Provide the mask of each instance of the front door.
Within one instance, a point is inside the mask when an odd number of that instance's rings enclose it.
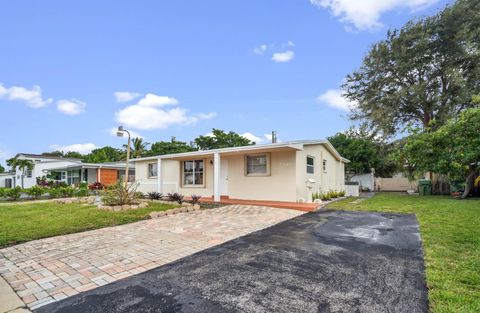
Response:
[[[223,159],[221,160],[220,173],[220,195],[223,196],[228,196],[228,160]]]

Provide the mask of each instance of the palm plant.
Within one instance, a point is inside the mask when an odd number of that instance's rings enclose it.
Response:
[[[142,138],[137,137],[132,140],[131,155],[132,158],[137,158],[142,156],[146,153],[149,143],[145,142],[144,142],[143,138]],[[124,145],[125,150],[127,146],[128,145]]]
[[[26,171],[30,171],[34,168],[34,164],[31,160],[23,159],[13,158],[8,160],[7,159],[7,164],[10,166],[13,171],[16,171],[17,167],[21,172],[21,185],[23,189],[24,187],[24,177],[26,173]]]

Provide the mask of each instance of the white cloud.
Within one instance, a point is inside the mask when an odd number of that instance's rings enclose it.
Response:
[[[141,94],[140,93],[124,91],[116,91],[118,92],[114,92],[114,96],[117,102],[127,102],[135,99],[141,96]]]
[[[51,98],[45,99],[42,96],[42,92],[41,88],[37,85],[33,86],[31,90],[23,87],[14,86],[7,88],[0,84],[0,99],[4,98],[11,101],[18,101],[23,102],[29,106],[34,108],[38,108],[43,107],[47,105],[53,101]]]
[[[253,52],[256,54],[261,55],[262,55],[267,51],[268,47],[266,44],[261,44],[263,45],[260,45],[254,48]]]
[[[50,146],[51,149],[66,152],[78,152],[82,154],[87,154],[91,152],[93,150],[98,148],[95,144],[91,143],[86,143],[84,144],[75,144],[63,146],[55,144]]]
[[[194,115],[189,115],[187,110],[178,106],[178,100],[174,98],[152,94],[147,94],[144,98],[140,99],[138,103],[133,105],[127,106],[116,113],[116,120],[125,126],[137,129],[147,130],[158,129],[165,129],[172,125],[186,125],[195,123],[201,120],[211,119],[217,115],[213,112],[209,113],[202,113]],[[175,107],[172,108],[161,108],[168,105]]]
[[[436,3],[439,0],[309,0],[312,4],[319,7],[328,9],[332,15],[339,18],[342,23],[352,25],[359,30],[365,30],[378,28],[384,26],[380,21],[381,15],[388,11],[406,8],[412,10],[418,10]],[[351,26],[346,26],[346,30],[351,30]]]
[[[152,107],[157,106],[159,107],[169,105],[176,105],[178,104],[178,100],[174,98],[165,96],[159,96],[151,93],[147,93],[143,98],[139,100],[138,105],[146,106],[150,106]]]
[[[142,135],[134,131],[130,130],[128,130],[132,139],[135,138],[145,138]],[[113,127],[109,129],[108,128],[108,133],[112,135],[113,136],[117,136],[117,132],[118,128],[117,127]]]
[[[258,137],[253,134],[249,132],[247,132],[241,135],[242,136],[248,139],[253,142],[258,143],[260,143],[265,140],[261,139],[263,138]]]
[[[287,51],[278,53],[274,53],[272,57],[272,59],[274,62],[281,63],[288,62],[292,60],[294,58],[295,54],[293,51],[289,50]]]
[[[329,89],[317,98],[317,101],[321,103],[325,104],[333,108],[339,109],[345,111],[350,111],[350,109],[355,107],[358,103],[350,101],[343,96],[342,95],[342,91],[338,89]]]
[[[77,115],[82,113],[85,112],[86,103],[76,99],[66,100],[67,99],[57,100],[57,108],[61,113],[69,115]]]

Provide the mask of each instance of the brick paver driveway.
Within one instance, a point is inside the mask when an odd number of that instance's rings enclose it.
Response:
[[[270,226],[302,214],[303,212],[293,210],[251,206],[232,205],[214,209],[185,213],[119,226],[33,241],[0,250],[0,274],[7,280],[29,308],[33,309],[67,297],[165,264],[186,256],[235,238]]]

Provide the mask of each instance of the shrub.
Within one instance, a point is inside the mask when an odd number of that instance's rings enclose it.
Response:
[[[25,193],[34,199],[36,199],[46,193],[46,188],[39,185],[35,185],[35,186],[30,187],[32,188],[25,189]]]
[[[321,200],[323,201],[327,201],[331,200],[331,198],[329,194],[330,193],[324,193],[326,194],[322,194]]]
[[[74,190],[74,196],[79,197],[85,197],[89,196],[90,192],[88,188],[86,187],[81,187],[79,188]]]
[[[6,189],[4,188],[0,188],[0,198],[4,198],[5,197],[5,193]]]
[[[50,198],[59,198],[61,196],[61,192],[60,188],[49,188],[48,190],[48,194]]]
[[[102,190],[106,189],[106,186],[99,182],[94,182],[96,183],[93,183],[89,185],[88,184],[88,189],[93,190],[91,191],[98,190]]]
[[[36,183],[38,186],[45,187],[50,187],[53,183],[53,181],[49,181],[46,176],[41,176],[43,177],[37,177],[36,179]]]
[[[313,194],[312,192],[312,201],[315,201],[317,199],[321,199],[322,197],[322,193],[318,192],[314,192]]]
[[[137,193],[136,189],[137,189],[138,184],[130,184],[125,187],[124,183],[119,181],[116,184],[109,187],[105,190],[103,192],[102,198],[102,202],[107,205],[113,206],[118,205],[125,205],[138,203]]]
[[[201,199],[202,196],[200,195],[191,195],[191,203],[195,205],[196,204],[198,204],[200,199]]]
[[[60,197],[72,197],[74,195],[75,191],[75,189],[73,187],[69,186],[65,187],[60,187],[58,188],[59,190]]]
[[[145,196],[142,192],[136,191],[135,194],[136,199],[141,199],[145,198]]]
[[[163,194],[158,192],[148,192],[147,195],[148,198],[152,200],[161,200],[163,196]]]
[[[346,193],[345,191],[341,191],[339,192],[338,193],[339,197],[343,197],[347,194]]]
[[[20,199],[22,191],[22,189],[20,186],[16,186],[18,187],[7,189],[5,192],[5,197],[9,199],[10,200],[16,201],[16,200]]]
[[[182,204],[182,203],[184,196],[178,193],[168,193],[167,195],[167,199],[170,201],[180,203],[178,204]]]

